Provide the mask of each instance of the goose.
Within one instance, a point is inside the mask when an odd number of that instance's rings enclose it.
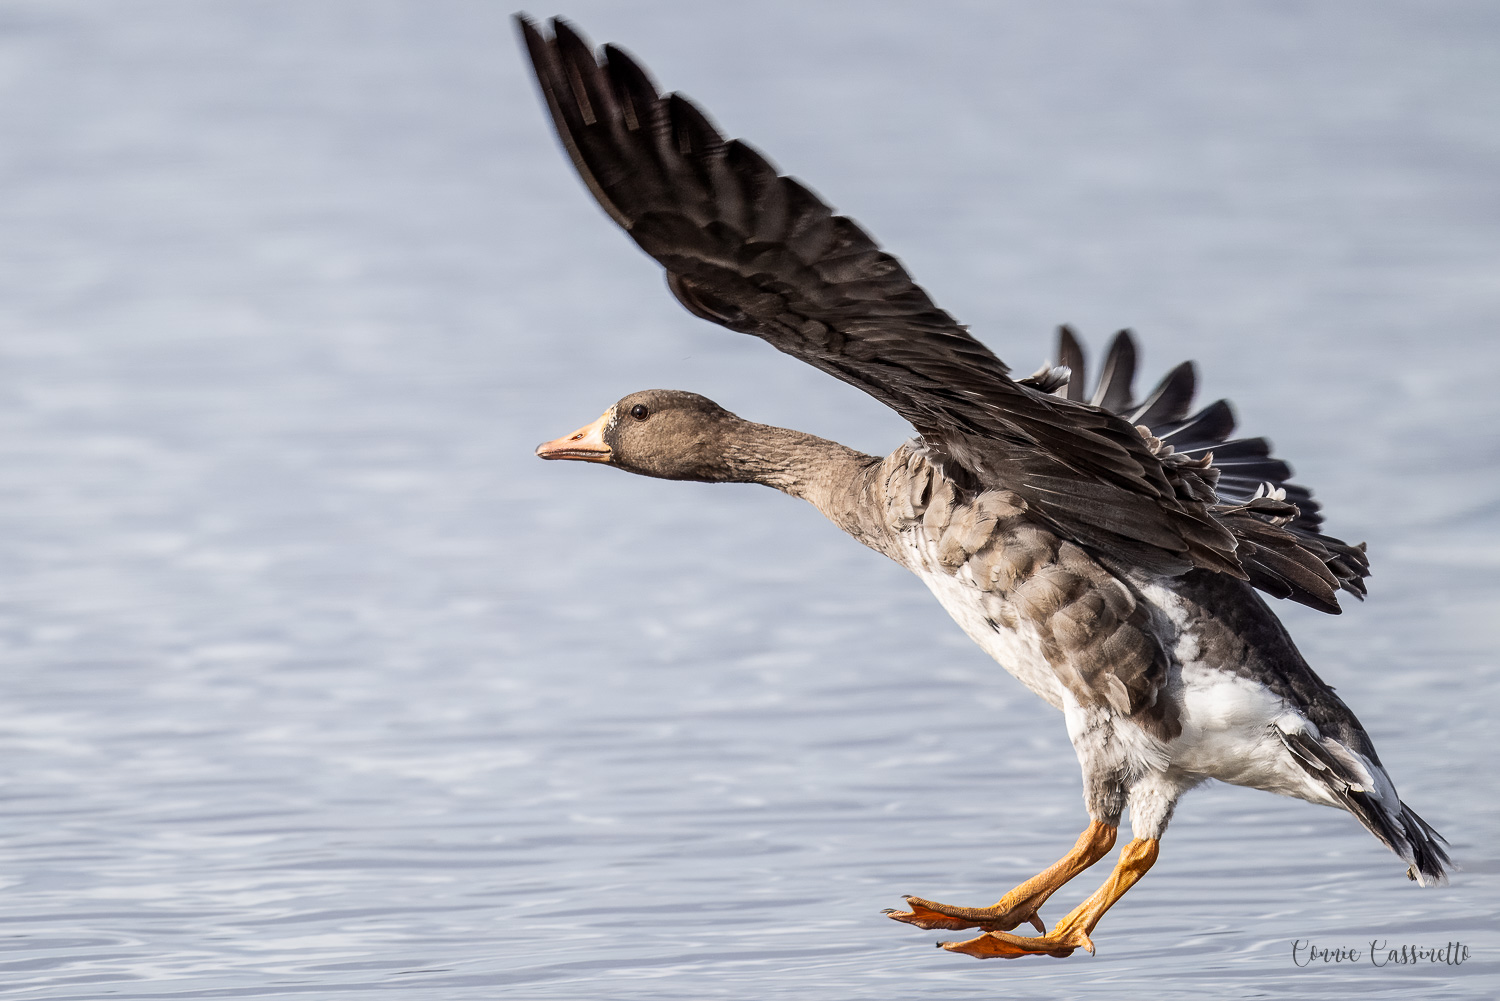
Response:
[[[978,929],[977,936],[938,945],[977,958],[1094,953],[1091,935],[1104,914],[1151,868],[1179,797],[1211,778],[1345,810],[1408,864],[1407,876],[1424,886],[1443,882],[1452,865],[1440,834],[1403,803],[1359,720],[1309,666],[1261,593],[1337,614],[1340,592],[1362,598],[1369,569],[1365,549],[1323,533],[1321,509],[1262,438],[1234,438],[1235,414],[1223,400],[1194,411],[1195,368],[1185,361],[1140,400],[1133,391],[1137,344],[1128,332],[1115,336],[1090,393],[1080,340],[1063,327],[1055,363],[1021,379],[942,309],[864,231],[740,140],[726,141],[702,110],[680,94],[662,94],[638,61],[611,44],[598,51],[568,22],[554,18],[548,33],[523,14],[517,24],[557,135],[583,182],[607,214],[665,270],[669,290],[692,314],[750,335],[870,394],[910,422],[918,435],[881,458],[805,433],[751,422],[690,391],[649,390],[624,396],[591,424],[536,448],[543,459],[593,462],[663,479],[762,484],[808,501],[845,533],[917,574],[967,635],[1024,685],[1062,713],[1081,767],[1088,826],[1060,860],[984,907],[956,906],[910,895],[888,917],[924,929]],[[1101,887],[1048,929],[1039,910],[1054,892],[1111,852],[1126,810],[1133,833]],[[1011,933],[1027,923],[1037,935]]]

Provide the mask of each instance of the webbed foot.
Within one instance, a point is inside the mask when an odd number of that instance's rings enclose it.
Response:
[[[1008,931],[1028,921],[1041,933],[1045,934],[1047,928],[1038,913],[1039,904],[1026,901],[1008,906],[1005,899],[991,907],[977,908],[948,905],[913,896],[904,896],[910,911],[888,909],[882,912],[890,918],[928,930],[957,930],[977,927],[986,931]]]
[[[939,948],[979,958],[1016,958],[1029,955],[1046,955],[1064,959],[1080,948],[1094,954],[1094,944],[1080,926],[1065,930],[1060,927],[1052,932],[1036,937],[1017,936],[1002,932],[990,932],[965,941],[936,943]]]

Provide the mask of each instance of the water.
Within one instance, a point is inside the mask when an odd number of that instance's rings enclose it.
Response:
[[[978,964],[878,915],[904,892],[981,904],[1057,857],[1083,825],[1076,766],[1059,718],[983,658],[913,579],[773,491],[656,482],[531,458],[531,446],[586,422],[624,392],[661,385],[702,391],[738,412],[884,452],[907,431],[874,403],[756,342],[702,325],[669,300],[656,272],[586,199],[549,135],[502,8],[490,3],[12,2],[0,9],[0,641],[3,645],[0,996],[20,998],[909,998],[1493,997],[1498,983],[1496,711],[1500,704],[1500,438],[1496,438],[1500,241],[1500,20],[1489,5],[976,5],[574,3],[569,12],[599,40],[617,39],[883,238],[941,301],[1022,371],[1043,360],[1055,322],[1075,322],[1097,346],[1118,325],[1139,330],[1153,372],[1188,356],[1323,497],[1338,533],[1371,542],[1372,598],[1339,619],[1286,610],[1303,650],[1360,714],[1407,799],[1449,836],[1464,871],[1444,890],[1408,885],[1401,864],[1345,815],[1245,790],[1211,787],[1185,799],[1155,869],[1099,927],[1097,957]],[[1291,941],[1362,948],[1373,940],[1471,948],[1463,967],[1294,966]],[[1093,887],[1101,869],[1060,894],[1052,918]]]

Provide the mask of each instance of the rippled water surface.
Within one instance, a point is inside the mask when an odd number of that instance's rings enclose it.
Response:
[[[1493,5],[901,4],[574,4],[569,12],[599,40],[618,40],[880,236],[942,302],[1023,372],[1045,358],[1055,322],[1076,323],[1096,345],[1122,324],[1139,330],[1152,373],[1194,356],[1209,392],[1234,398],[1247,430],[1269,435],[1326,502],[1336,533],[1371,542],[1372,598],[1339,619],[1287,609],[1298,642],[1363,719],[1407,800],[1449,836],[1464,870],[1443,890],[1410,886],[1399,863],[1346,815],[1242,789],[1209,787],[1184,800],[1155,870],[1099,926],[1097,957],[984,964],[932,950],[935,937],[882,918],[903,892],[981,904],[1057,857],[1083,825],[1076,765],[1060,718],[973,649],[914,579],[771,490],[667,483],[531,458],[533,444],[583,424],[625,392],[660,385],[702,391],[742,414],[885,452],[908,432],[873,402],[757,342],[697,322],[669,300],[656,271],[591,203],[554,145],[500,5],[477,2],[12,2],[0,6],[0,915],[0,996],[20,998],[908,998],[1493,997],[1500,988],[1495,718],[1500,707],[1500,395],[1500,20]],[[1470,947],[1462,967],[1294,966],[1292,941],[1365,949],[1370,940]],[[1058,896],[1053,917],[1091,888],[1093,873]]]

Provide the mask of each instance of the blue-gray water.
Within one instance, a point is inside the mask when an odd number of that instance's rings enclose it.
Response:
[[[671,302],[654,267],[594,207],[555,146],[500,4],[10,0],[0,12],[0,993],[17,998],[908,998],[1493,997],[1500,985],[1496,642],[1500,639],[1500,18],[1493,4],[801,4],[573,3],[567,11],[599,41],[617,40],[884,240],[937,298],[1022,372],[1044,360],[1056,322],[1076,323],[1096,346],[1119,325],[1138,329],[1152,374],[1194,356],[1209,392],[1236,400],[1245,430],[1270,435],[1326,503],[1335,533],[1371,543],[1372,598],[1338,618],[1285,609],[1299,643],[1365,722],[1406,799],[1449,836],[1463,870],[1448,888],[1424,891],[1347,815],[1250,791],[1216,786],[1184,800],[1155,870],[1101,923],[1096,957],[981,963],[933,950],[935,938],[879,916],[904,893],[985,904],[1070,846],[1085,818],[1063,721],[973,649],[915,580],[771,490],[664,483],[530,456],[534,444],[585,423],[625,392],[655,386],[694,389],[745,415],[886,451],[908,432],[875,403],[755,341],[698,322]],[[1466,944],[1463,967],[1294,966],[1297,939],[1325,946]],[[1103,868],[1058,895],[1053,919],[1095,885]]]

